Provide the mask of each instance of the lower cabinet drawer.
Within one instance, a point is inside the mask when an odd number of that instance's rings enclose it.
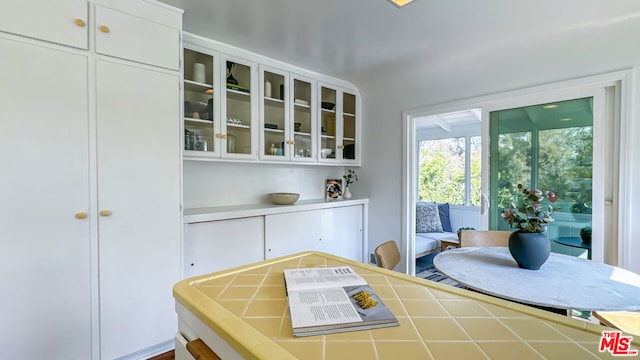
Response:
[[[188,341],[179,333],[177,333],[175,339],[175,359],[178,360],[195,360],[195,359],[188,351],[186,347]]]

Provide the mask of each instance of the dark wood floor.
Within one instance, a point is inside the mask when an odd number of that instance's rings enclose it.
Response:
[[[151,358],[148,360],[175,360],[175,353],[173,350],[166,353],[161,354]]]

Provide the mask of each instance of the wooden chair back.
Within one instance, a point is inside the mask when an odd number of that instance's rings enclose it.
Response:
[[[391,270],[400,262],[401,256],[397,245],[394,240],[390,240],[378,246],[374,251],[376,259],[377,266],[383,268]]]
[[[593,311],[591,315],[599,320],[601,324],[610,327],[621,330],[627,333],[640,336],[640,312],[622,311]]]
[[[512,232],[510,231],[482,230],[464,230],[460,232],[460,247],[494,246],[499,246],[508,247],[508,239]]]

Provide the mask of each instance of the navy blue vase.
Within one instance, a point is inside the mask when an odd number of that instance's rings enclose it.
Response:
[[[538,270],[546,261],[550,254],[550,244],[549,240],[545,234],[541,232],[532,232],[514,231],[509,237],[509,242],[508,246],[512,256],[520,268],[534,270]]]

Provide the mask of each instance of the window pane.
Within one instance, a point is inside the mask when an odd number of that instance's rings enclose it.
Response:
[[[591,205],[592,197],[592,126],[547,130],[540,131],[539,136],[540,149],[539,156],[539,189],[554,191],[559,200],[554,206],[555,211],[590,214],[592,209]]]
[[[474,136],[469,138],[470,156],[470,194],[469,205],[474,206],[481,206],[481,136]]]
[[[521,133],[500,134],[498,142],[498,204],[499,208],[505,208],[509,206],[511,197],[511,193],[516,193],[518,190],[513,188],[520,183],[530,189],[531,179],[530,155],[531,153],[531,132],[519,132]]]
[[[419,201],[431,201],[443,203],[448,202],[452,204],[464,204],[465,188],[464,190],[465,176],[465,138],[456,138],[421,141],[420,146],[419,173]]]

